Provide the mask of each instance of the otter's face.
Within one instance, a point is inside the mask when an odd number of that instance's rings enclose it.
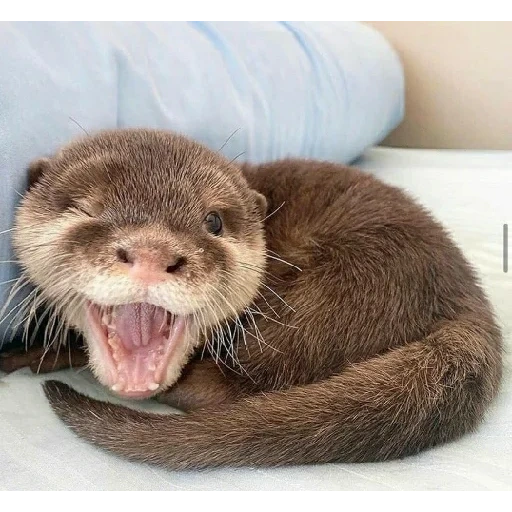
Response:
[[[119,395],[140,398],[152,395],[173,384],[193,351],[212,328],[237,315],[254,299],[261,280],[265,261],[263,226],[265,199],[250,189],[238,168],[202,146],[170,133],[146,130],[122,130],[102,133],[71,144],[53,158],[36,162],[31,167],[33,182],[17,213],[14,235],[15,249],[25,272],[47,301],[56,307],[65,322],[83,334],[87,344],[91,368],[99,380]]]

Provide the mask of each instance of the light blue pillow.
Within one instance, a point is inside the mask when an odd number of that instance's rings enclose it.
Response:
[[[17,271],[8,261],[13,259],[9,242],[9,231],[15,206],[25,187],[26,166],[34,157],[51,154],[58,146],[83,133],[79,125],[89,132],[102,128],[137,126],[169,128],[189,135],[230,157],[257,162],[289,156],[318,158],[348,163],[366,148],[382,140],[402,119],[404,107],[404,84],[402,67],[396,54],[382,36],[367,26],[353,22],[107,22],[103,23],[5,22],[0,24],[0,209],[0,303]],[[9,322],[0,324],[0,342]]]

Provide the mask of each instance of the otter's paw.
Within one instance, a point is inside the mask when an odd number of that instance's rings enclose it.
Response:
[[[25,367],[29,367],[33,373],[46,373],[72,367],[79,367],[87,365],[87,357],[83,349],[75,347],[70,348],[62,347],[60,351],[48,350],[41,346],[32,346],[28,350],[22,349],[14,349],[0,354],[0,370],[9,373]]]
[[[30,367],[36,361],[40,360],[43,356],[44,352],[44,348],[40,346],[29,347],[29,350],[21,349],[14,349],[0,353],[0,371],[10,373],[25,367]]]

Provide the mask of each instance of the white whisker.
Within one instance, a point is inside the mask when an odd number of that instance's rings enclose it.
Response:
[[[267,285],[263,283],[262,282],[262,286],[266,288],[268,290],[275,296],[287,307],[292,311],[295,312],[297,311],[285,301],[280,295]]]
[[[267,257],[274,260],[281,262],[291,267],[296,269],[301,272],[302,272],[302,269],[299,267],[283,259],[276,257],[273,256],[269,254],[267,254]]]
[[[220,358],[216,358],[216,364],[221,363],[228,367],[233,371],[240,373],[232,366],[237,366],[241,372],[245,374],[250,378],[247,372],[241,364],[236,354],[235,347],[233,341],[233,337],[228,323],[225,323],[220,320],[215,310],[211,306],[209,300],[207,299],[211,311],[215,317],[216,323],[216,334],[214,337],[214,341],[219,345],[215,352],[220,353],[220,348],[225,347],[227,354],[231,359],[234,365],[230,366]],[[215,286],[210,284],[209,287],[217,296],[221,298],[226,305],[231,309],[234,315],[234,321],[237,322],[238,318],[238,314],[234,308],[226,299]],[[230,337],[230,343],[226,343],[225,329],[229,327]],[[211,298],[219,311],[222,311],[213,294],[210,298]],[[245,344],[245,331],[242,325],[242,334],[244,337]]]
[[[12,279],[11,279],[0,283],[0,287],[1,286],[12,283],[16,281],[18,281],[19,278],[17,277]]]
[[[32,295],[36,291],[32,291],[31,293],[20,302],[12,307],[8,312],[6,315],[4,311],[5,307],[4,307],[0,313],[0,325],[6,320],[10,318],[12,314],[13,313],[20,308],[28,301],[31,299]],[[11,326],[13,321],[15,321],[16,317],[15,315],[14,317],[12,317],[8,325],[6,330]],[[9,306],[12,299],[7,303],[6,302],[7,307]]]
[[[250,307],[247,307],[246,310],[249,310],[253,315],[257,315],[260,316],[266,320],[264,321],[269,321],[290,329],[298,329],[298,326],[297,326],[286,324],[266,315],[258,308],[258,310],[255,310]],[[255,304],[252,305],[255,306]]]
[[[284,201],[280,206],[275,209],[262,220],[263,223],[265,221],[279,211],[285,204],[286,202]]]
[[[41,355],[37,369],[35,373],[38,374],[39,374],[43,361],[49,351],[51,347],[51,345],[49,345],[45,347],[42,355]]]

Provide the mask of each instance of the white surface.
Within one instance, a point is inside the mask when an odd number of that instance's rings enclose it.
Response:
[[[288,489],[292,490],[319,489],[359,490],[380,489],[512,489],[512,382],[511,361],[508,354],[503,389],[479,431],[455,442],[404,460],[386,463],[357,465],[337,464],[269,470],[249,469],[175,473],[124,461],[90,446],[79,440],[52,415],[44,398],[39,383],[43,379],[22,371],[0,379],[0,489],[37,490],[52,489],[143,490]],[[511,223],[511,255],[512,244],[512,153],[454,152],[378,149],[369,151],[359,165],[374,172],[384,180],[408,189],[445,224],[478,270],[503,323],[509,352],[512,347],[512,255],[510,262],[511,271],[505,275],[502,268],[502,225]],[[60,372],[56,377],[98,396],[104,392],[94,386],[88,373]]]

